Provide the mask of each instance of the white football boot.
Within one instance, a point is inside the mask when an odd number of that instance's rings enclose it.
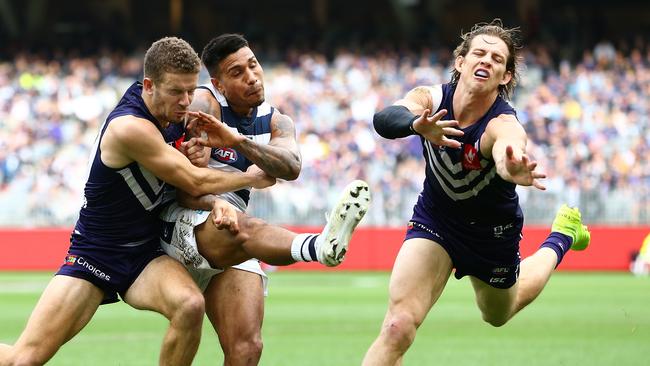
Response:
[[[317,258],[320,263],[330,267],[339,265],[344,259],[353,231],[367,212],[370,201],[370,194],[368,184],[360,180],[355,180],[346,186],[336,204],[327,219],[327,223],[325,227],[318,238],[319,244],[317,248]]]

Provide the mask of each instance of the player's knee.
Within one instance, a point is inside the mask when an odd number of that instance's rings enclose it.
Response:
[[[383,331],[386,337],[388,342],[398,348],[407,348],[414,340],[417,328],[417,323],[412,315],[404,312],[400,313],[395,313],[390,316],[385,323]]]
[[[44,365],[46,361],[41,360],[32,356],[26,356],[28,357],[23,357],[19,359],[16,359],[14,362],[6,364],[1,364],[4,366],[39,366]]]
[[[247,339],[241,339],[234,342],[224,352],[227,359],[246,360],[245,364],[256,364],[262,356],[263,344],[261,337],[257,336],[255,337],[251,337]]]
[[[13,365],[13,347],[9,345],[5,344],[0,344],[0,366],[8,366]]]
[[[197,291],[187,291],[177,298],[177,304],[175,313],[171,316],[190,326],[202,323],[205,310],[205,301],[203,295]]]
[[[5,366],[40,366],[45,364],[51,357],[44,353],[39,351],[38,347],[32,347],[26,349],[16,350],[12,358],[5,363],[4,359],[0,365]]]
[[[256,230],[268,225],[264,220],[246,215],[239,216],[239,222],[240,228],[242,228],[245,232],[249,233]]]

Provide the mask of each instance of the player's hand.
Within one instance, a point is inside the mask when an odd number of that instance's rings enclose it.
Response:
[[[507,146],[506,149],[505,165],[507,173],[511,177],[508,180],[516,184],[524,186],[533,186],[538,189],[545,190],[545,186],[540,183],[538,179],[546,178],[546,174],[542,173],[536,172],[537,162],[529,160],[528,156],[524,153],[516,155],[512,146]]]
[[[213,205],[212,212],[213,218],[212,220],[214,225],[220,230],[225,229],[236,235],[239,233],[238,216],[238,212],[235,206],[224,200],[219,198],[216,198]]]
[[[236,130],[232,129],[225,123],[211,115],[201,111],[195,112],[190,110],[188,113],[190,120],[186,128],[196,136],[201,136],[200,140],[203,145],[212,147],[223,148],[235,147],[247,138],[243,135],[239,134]]]
[[[207,167],[209,162],[210,155],[209,152],[211,151],[202,144],[200,139],[195,137],[181,143],[179,150],[192,162],[192,164],[198,167]]]
[[[252,183],[252,187],[257,189],[261,189],[269,187],[273,185],[277,182],[276,178],[271,176],[266,173],[256,165],[252,165],[247,169],[246,174],[250,175],[254,178],[254,182]]]
[[[454,127],[459,127],[459,122],[455,120],[441,120],[442,117],[447,114],[447,110],[443,109],[432,115],[430,109],[425,109],[422,115],[413,122],[413,130],[435,145],[451,147],[452,148],[461,148],[461,142],[449,138],[448,136],[463,136],[464,132],[461,130]]]

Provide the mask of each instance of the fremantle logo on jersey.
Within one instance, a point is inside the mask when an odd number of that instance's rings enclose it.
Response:
[[[233,163],[238,160],[238,155],[236,151],[234,149],[226,148],[215,148],[212,152],[212,157],[216,160],[225,163]]]
[[[478,154],[478,149],[470,144],[463,144],[463,151],[462,164],[464,169],[471,170],[479,170],[482,168]]]

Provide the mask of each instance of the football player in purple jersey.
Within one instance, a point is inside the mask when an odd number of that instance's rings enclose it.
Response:
[[[403,356],[414,340],[418,328],[440,296],[453,270],[456,279],[469,275],[483,320],[496,327],[501,326],[538,296],[567,251],[584,249],[589,244],[589,232],[581,222],[579,210],[562,206],[554,221],[551,233],[536,252],[521,262],[519,251],[523,217],[515,187],[519,185],[545,189],[540,180],[546,176],[537,170],[537,163],[526,154],[527,135],[517,119],[515,110],[508,102],[518,79],[518,29],[506,29],[498,19],[488,24],[478,24],[462,36],[462,41],[455,51],[451,83],[440,85],[415,87],[401,100],[375,114],[373,122],[378,133],[387,138],[398,138],[413,135],[420,135],[426,164],[426,176],[423,189],[414,208],[405,239],[394,264],[390,280],[388,309],[379,335],[366,354],[363,365],[400,365]]]

